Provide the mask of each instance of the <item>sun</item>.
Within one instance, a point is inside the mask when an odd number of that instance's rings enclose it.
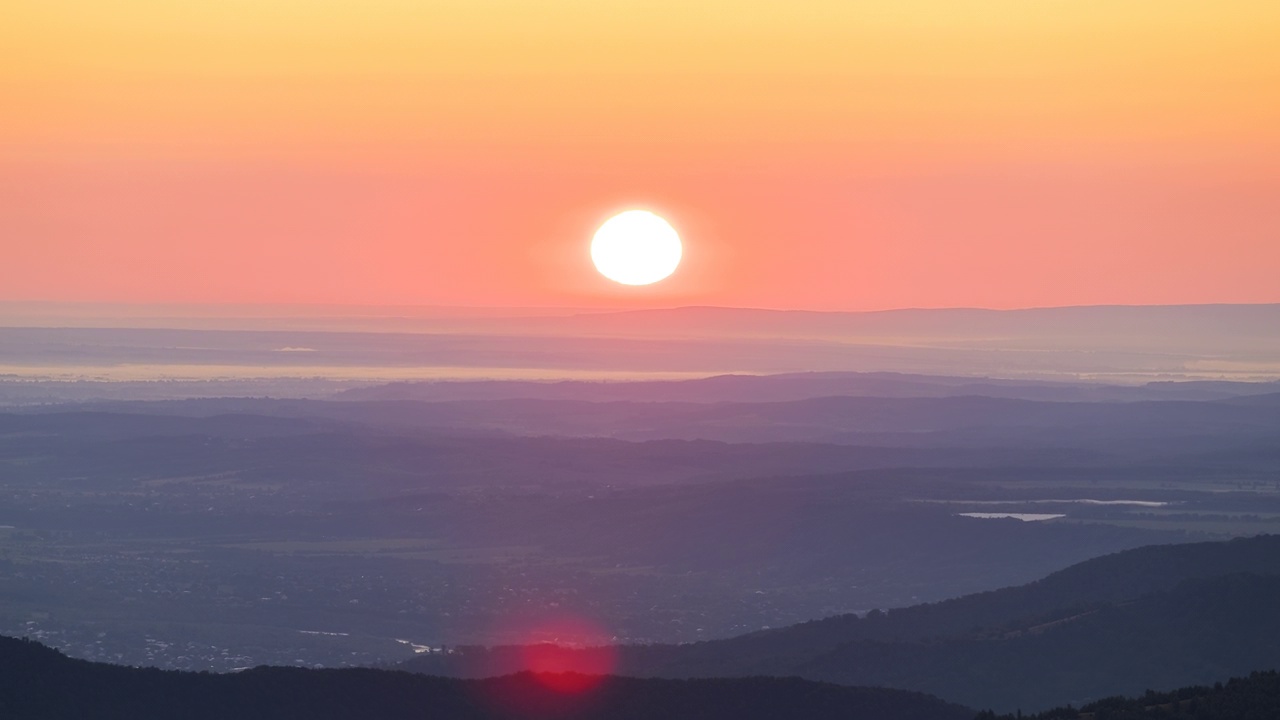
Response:
[[[682,243],[676,231],[666,220],[651,212],[643,210],[630,210],[614,216],[601,225],[594,235],[591,245],[591,258],[597,270],[607,278],[621,284],[637,286],[653,284],[670,276],[676,269],[682,259]]]

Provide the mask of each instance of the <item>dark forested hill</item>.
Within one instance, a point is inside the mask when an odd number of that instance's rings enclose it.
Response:
[[[1096,720],[1273,720],[1280,717],[1280,672],[1266,671],[1208,686],[1191,686],[1168,692],[1147,691],[1144,695],[1132,698],[1112,697],[1097,701],[1078,709],[1068,706],[1033,715],[1013,714],[999,716],[989,712],[980,713],[977,720],[1074,720],[1078,718]]]
[[[869,720],[960,720],[972,717],[972,711],[922,694],[874,688],[853,688],[794,679],[764,678],[685,681],[604,677],[594,686],[575,694],[553,689],[530,673],[494,679],[470,681],[428,677],[387,670],[313,670],[263,667],[235,674],[210,674],[131,668],[73,660],[37,643],[0,637],[0,716],[8,720],[149,720],[153,719],[220,720],[357,719],[516,720],[637,720],[695,718],[702,720],[768,720],[799,717],[811,720],[857,718]]]
[[[1079,703],[1116,694],[1215,681],[1261,669],[1280,667],[1280,576],[1234,575],[1185,583],[1170,591],[1153,594],[1132,602],[1107,605],[1066,618],[986,636],[974,635],[927,642],[853,642],[798,664],[798,674],[816,680],[917,689],[982,707],[1038,709],[1061,703]]]
[[[731,639],[678,646],[632,646],[621,650],[621,672],[631,675],[675,677],[790,675],[854,685],[882,685],[923,691],[978,707],[1035,709],[1146,689],[1212,681],[1280,665],[1280,535],[1227,541],[1141,548],[1087,561],[1027,585],[860,617],[849,615]],[[406,666],[428,672],[454,672],[458,659],[433,656],[413,660]],[[483,667],[514,671],[520,666],[503,661],[517,655],[499,648],[487,651]]]
[[[739,657],[758,655],[747,648],[760,647],[768,657],[802,648],[832,647],[854,640],[922,640],[1018,627],[1028,620],[1037,622],[1073,614],[1077,609],[1121,603],[1170,589],[1186,581],[1242,573],[1280,576],[1280,534],[1226,541],[1140,547],[1084,561],[1026,585],[979,593],[937,603],[918,605],[865,616],[844,615],[730,639],[687,646],[691,649],[733,648],[732,654]]]

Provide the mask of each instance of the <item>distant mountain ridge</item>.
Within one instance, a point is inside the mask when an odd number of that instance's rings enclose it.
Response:
[[[212,378],[339,378],[383,381],[398,378],[628,378],[826,371],[898,372],[961,376],[1076,380],[1083,377],[1130,383],[1154,380],[1280,379],[1280,305],[1241,305],[1076,307],[1017,310],[927,309],[874,312],[808,312],[699,307],[536,316],[487,317],[465,312],[451,316],[247,318],[241,323],[211,320],[140,323],[123,320],[114,328],[100,319],[77,326],[65,319],[49,319],[49,326],[0,326],[0,364],[24,378],[51,377],[139,379],[137,368],[145,366],[152,377]]]
[[[986,332],[1024,327],[1047,329],[1055,322],[1072,328],[1166,331],[1169,323],[1185,329],[1189,321],[1217,323],[1220,331],[1238,331],[1280,317],[1280,303],[1230,303],[1151,305],[1089,305],[999,309],[968,307],[940,308],[902,308],[856,311],[779,309],[705,305],[636,309],[591,309],[585,308],[262,305],[150,305],[107,303],[80,304],[0,301],[0,324],[8,327],[212,330],[243,331],[274,329],[295,332],[307,330],[437,332],[477,327],[486,330],[540,330],[558,325],[599,326],[616,332],[619,322],[634,321],[638,327],[664,330],[674,325],[713,325],[723,330],[750,323],[756,329],[782,327],[784,332],[812,332],[816,328],[878,332],[887,328],[930,333],[953,332],[962,324]]]
[[[673,331],[764,332],[787,337],[805,337],[854,334],[871,337],[916,336],[947,337],[980,335],[985,336],[1098,337],[1110,335],[1136,337],[1174,337],[1180,334],[1209,331],[1216,337],[1248,336],[1273,325],[1280,317],[1280,303],[1261,304],[1119,305],[1064,306],[1010,309],[963,308],[909,308],[868,311],[824,311],[698,306],[620,311],[611,313],[581,313],[567,317],[526,318],[530,323],[571,325],[579,329],[596,328],[617,332],[618,325],[667,334]]]
[[[984,396],[894,397],[836,395],[774,402],[683,402],[629,401],[597,402],[535,398],[436,401],[394,400],[331,401],[236,398],[130,403],[108,403],[29,409],[23,415],[78,411],[201,417],[225,415],[288,417],[315,421],[321,428],[341,422],[402,431],[525,436],[604,437],[628,440],[706,440],[735,443],[800,442],[846,445],[1080,447],[1173,434],[1187,438],[1217,437],[1232,443],[1257,437],[1274,438],[1280,423],[1280,403],[1266,395],[1208,400],[1146,400],[1131,402],[1053,401]],[[3,422],[39,422],[11,417]]]
[[[808,372],[761,375],[723,375],[686,380],[610,382],[570,380],[549,382],[507,381],[441,381],[399,382],[336,392],[334,399],[354,401],[387,400],[435,401],[533,399],[608,402],[616,401],[713,403],[720,402],[783,402],[837,396],[884,397],[944,397],[975,396],[1015,399],[1061,401],[1211,400],[1280,391],[1280,382],[1258,383],[1220,381],[1149,382],[1140,386],[1061,381],[1014,380],[997,378],[944,376],[881,372]]]

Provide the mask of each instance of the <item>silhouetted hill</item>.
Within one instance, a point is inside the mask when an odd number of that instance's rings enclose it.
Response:
[[[193,673],[124,667],[73,660],[37,643],[0,637],[0,716],[8,720],[210,720],[363,719],[511,720],[650,720],[654,718],[716,720],[772,720],[800,717],[812,720],[863,718],[870,720],[968,720],[974,712],[921,694],[875,688],[851,688],[790,678],[751,678],[731,680],[644,680],[609,676],[580,694],[553,690],[530,673],[488,680],[457,680],[370,669],[322,670],[262,667],[234,674]]]
[[[1111,697],[1090,703],[1078,709],[1067,706],[1032,715],[1018,714],[999,715],[989,712],[980,713],[977,720],[1122,720],[1273,720],[1280,717],[1280,673],[1272,671],[1250,673],[1247,677],[1233,678],[1224,683],[1216,683],[1212,686],[1190,686],[1167,692],[1148,691],[1143,695],[1131,698]]]
[[[678,646],[632,646],[621,649],[620,673],[642,676],[687,677],[755,675],[791,675],[857,685],[880,685],[925,691],[978,707],[1033,709],[1144,689],[1210,681],[1280,664],[1280,536],[1265,536],[1225,542],[1145,547],[1087,561],[1027,585],[859,617],[847,615],[729,639]],[[459,657],[430,656],[413,659],[403,666],[429,672],[461,672],[466,666]],[[520,668],[511,649],[483,651],[485,662],[470,665],[511,671]]]
[[[974,594],[952,600],[891,610],[868,617],[844,615],[721,641],[698,643],[696,647],[755,642],[813,649],[819,642],[831,647],[851,640],[918,640],[967,634],[976,630],[1017,626],[1020,620],[1050,617],[1084,607],[1120,603],[1171,589],[1185,581],[1244,573],[1280,576],[1280,536],[1268,535],[1227,541],[1147,546],[1090,559],[1025,585]]]
[[[1272,392],[1253,395],[1245,395],[1233,397],[1223,401],[1231,404],[1258,407],[1280,407],[1280,392]]]
[[[1187,582],[1167,592],[1155,593],[1135,601],[1083,610],[1076,615],[984,636],[979,634],[933,641],[889,643],[872,641],[853,642],[794,666],[797,675],[825,681],[916,689],[981,707],[1038,709],[1063,703],[1078,703],[1116,694],[1130,694],[1149,688],[1212,682],[1261,668],[1280,667],[1280,576],[1234,575]]]

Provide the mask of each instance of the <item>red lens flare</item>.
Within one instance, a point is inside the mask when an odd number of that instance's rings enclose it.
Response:
[[[566,693],[580,693],[591,689],[616,669],[617,661],[616,651],[604,629],[594,622],[580,617],[567,616],[541,623],[530,629],[528,641],[522,645],[522,666],[533,673],[539,682],[551,689]]]
[[[618,658],[612,635],[596,622],[574,615],[564,615],[552,618],[541,618],[504,628],[500,636],[511,638],[513,645],[493,648],[477,657],[478,664],[468,673],[474,677],[501,678],[496,681],[482,681],[475,687],[485,695],[477,699],[502,717],[537,720],[579,712],[596,701],[600,687],[617,668]],[[511,673],[525,673],[514,678]]]

